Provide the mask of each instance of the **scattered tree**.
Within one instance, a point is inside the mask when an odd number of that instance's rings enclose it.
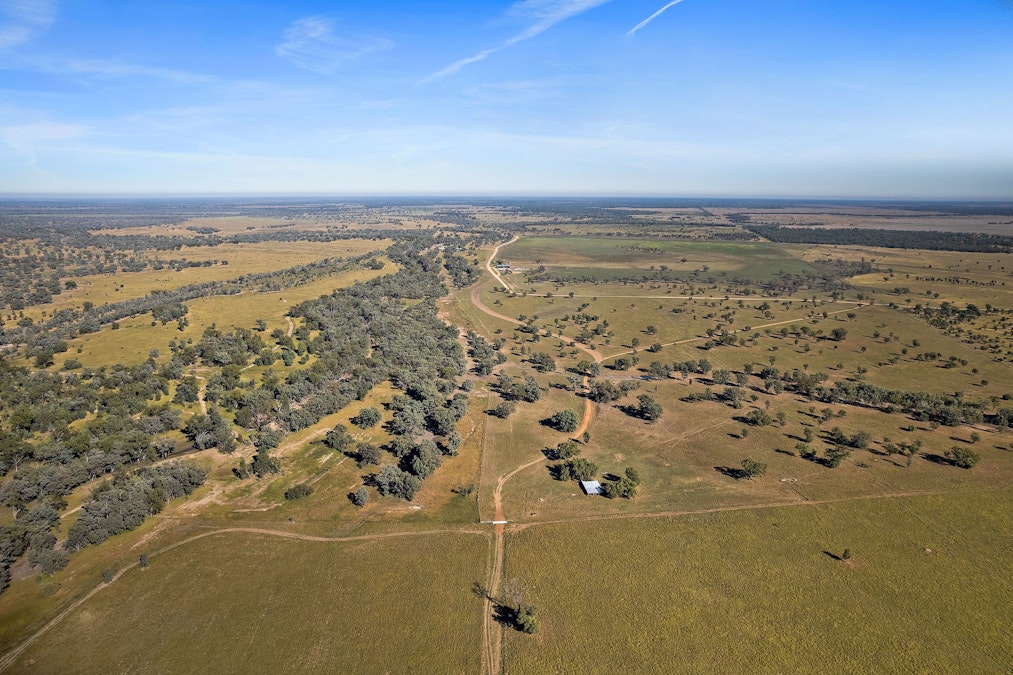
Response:
[[[576,413],[570,410],[563,410],[557,412],[549,418],[548,425],[560,432],[566,433],[570,433],[576,430],[579,425],[579,419]]]
[[[297,500],[308,496],[314,492],[313,488],[309,485],[305,483],[301,483],[291,487],[285,491],[284,496],[286,500]]]
[[[955,466],[966,469],[970,469],[977,465],[980,459],[979,455],[967,448],[958,445],[954,445],[946,452],[946,456]]]
[[[741,465],[746,478],[750,479],[764,475],[767,469],[767,464],[763,463],[747,458],[742,461]]]

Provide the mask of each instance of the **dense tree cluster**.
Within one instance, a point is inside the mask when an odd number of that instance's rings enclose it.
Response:
[[[477,334],[469,330],[466,336],[469,346],[468,355],[473,361],[475,374],[482,376],[491,374],[496,365],[506,362],[506,356],[499,351],[503,343],[501,339],[489,344],[483,336]]]
[[[748,225],[746,229],[768,240],[781,243],[828,244],[868,246],[891,248],[999,253],[1013,252],[1013,237],[969,232],[916,231],[854,228],[796,227],[787,227],[776,225]]]
[[[77,550],[91,544],[97,544],[116,534],[136,528],[148,516],[158,514],[169,500],[188,495],[203,483],[207,474],[205,470],[190,462],[173,462],[166,464],[143,468],[131,475],[121,474],[112,480],[103,482],[92,494],[82,507],[82,514],[68,532],[66,547]]]
[[[641,384],[637,382],[629,380],[622,380],[617,383],[610,380],[595,380],[591,382],[588,390],[587,397],[591,400],[595,402],[601,403],[617,401],[625,396],[631,391],[637,390]]]

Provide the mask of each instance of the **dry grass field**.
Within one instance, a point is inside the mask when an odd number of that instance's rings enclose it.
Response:
[[[218,296],[187,301],[189,325],[181,332],[173,321],[165,325],[152,321],[150,313],[120,321],[120,328],[115,330],[108,326],[97,332],[82,336],[70,342],[70,352],[61,356],[75,358],[88,368],[119,363],[136,363],[145,360],[152,349],[157,349],[163,357],[168,357],[168,342],[191,339],[197,343],[205,329],[213,324],[220,330],[227,331],[237,327],[252,328],[259,318],[267,324],[266,335],[278,328],[288,331],[286,315],[290,308],[304,301],[328,294],[335,289],[390,273],[393,268],[388,264],[387,270],[350,270],[276,292],[245,293],[240,295]],[[62,365],[64,358],[58,357],[54,365],[57,369]]]
[[[151,253],[149,257],[166,261],[184,259],[195,262],[216,261],[211,267],[188,267],[178,271],[167,269],[158,270],[148,269],[138,272],[121,272],[114,275],[102,275],[71,278],[77,285],[76,289],[64,291],[55,297],[51,304],[26,308],[25,316],[38,320],[61,309],[72,308],[80,309],[86,301],[98,305],[143,297],[156,290],[170,290],[187,285],[235,279],[244,275],[270,272],[331,258],[346,258],[384,249],[390,242],[363,239],[328,242],[271,242],[190,247],[177,251]]]

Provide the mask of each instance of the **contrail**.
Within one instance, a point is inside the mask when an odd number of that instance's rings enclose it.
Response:
[[[498,46],[486,49],[468,57],[458,60],[424,79],[419,83],[424,84],[457,72],[465,66],[483,60],[497,52],[539,35],[559,23],[610,1],[611,0],[517,0],[511,7],[507,14],[529,19],[533,21],[526,29],[504,41]]]
[[[684,0],[673,0],[639,23],[626,33],[627,36],[631,36],[650,23],[667,10],[683,1]]]

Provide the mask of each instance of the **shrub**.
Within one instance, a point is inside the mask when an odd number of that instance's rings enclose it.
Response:
[[[978,454],[966,448],[960,446],[954,445],[950,450],[946,452],[946,457],[956,466],[966,469],[970,469],[977,465],[980,459]]]
[[[366,488],[362,486],[349,496],[353,504],[358,507],[364,507],[368,500],[368,492]]]
[[[297,500],[308,496],[313,493],[313,488],[309,485],[305,483],[301,483],[294,486],[285,491],[284,496],[286,500]]]

